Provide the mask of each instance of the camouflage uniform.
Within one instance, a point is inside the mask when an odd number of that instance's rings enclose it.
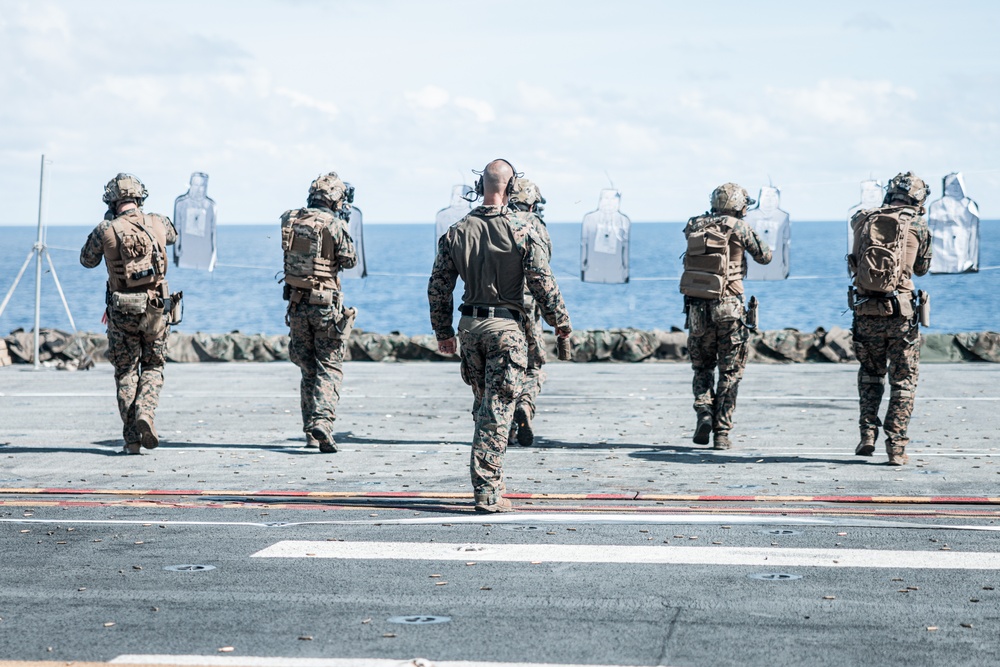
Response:
[[[315,446],[316,440],[311,433],[318,427],[331,433],[343,378],[343,361],[354,314],[353,309],[344,309],[340,292],[340,281],[336,276],[337,270],[353,268],[357,262],[357,255],[345,221],[339,218],[332,209],[314,203],[305,209],[287,211],[282,217],[283,224],[296,214],[321,215],[332,240],[334,276],[330,282],[336,296],[331,304],[309,304],[309,290],[286,286],[286,294],[289,301],[286,322],[290,328],[289,359],[301,370],[300,401],[302,421],[308,444]]]
[[[544,314],[546,322],[565,333],[571,330],[569,315],[542,248],[543,243],[526,217],[503,206],[479,206],[452,227],[439,239],[437,255],[428,286],[431,324],[439,341],[453,338],[453,292],[459,275],[465,284],[463,307],[499,308],[525,316],[523,293],[525,284]],[[477,504],[497,504],[505,490],[502,466],[516,400],[522,391],[528,359],[527,343],[521,323],[510,318],[478,316],[462,316],[459,334],[462,358],[461,376],[474,392],[473,413],[476,422],[470,464],[471,479]]]
[[[918,314],[912,303],[914,288],[911,275],[924,276],[930,268],[932,252],[931,238],[925,218],[920,214],[910,226],[902,283],[895,299],[883,299],[858,292],[860,298],[855,306],[852,333],[855,354],[860,364],[858,375],[860,443],[855,453],[870,456],[878,437],[879,427],[883,428],[891,464],[906,463],[905,448],[909,441],[907,430],[913,410],[919,371],[920,339]],[[884,423],[878,418],[887,373],[891,390]],[[865,216],[866,211],[860,211],[852,221],[852,227]]]
[[[145,293],[145,288],[136,291],[114,281],[113,258],[105,262],[109,272],[106,315],[108,330],[108,357],[114,368],[119,412],[123,423],[123,435],[128,453],[138,453],[140,444],[143,440],[138,423],[140,416],[151,425],[163,384],[163,373],[169,329],[163,314],[152,311],[140,314],[126,313],[114,308],[111,297],[114,292]],[[110,248],[109,240],[113,235],[112,226],[117,219],[124,219],[153,231],[153,236],[162,238],[168,246],[176,241],[177,233],[169,218],[155,214],[144,214],[137,208],[104,220],[91,232],[81,250],[80,261],[84,267],[95,268],[115,251]],[[149,299],[160,298],[167,292],[164,280],[149,295]],[[162,269],[165,276],[167,262],[164,258]],[[157,446],[147,441],[146,447]]]
[[[757,263],[768,264],[772,257],[771,250],[743,219],[730,218],[734,221],[730,242],[731,258],[739,257],[735,270],[740,277],[728,281],[722,298],[715,300],[685,297],[689,334],[687,344],[694,374],[692,386],[694,397],[693,407],[699,417],[699,422],[710,421],[719,448],[728,447],[728,434],[732,427],[739,385],[746,364],[749,329],[744,318],[743,289],[741,278],[746,269],[745,250]],[[718,216],[713,213],[689,219],[685,231],[685,236],[709,225]],[[716,365],[719,370],[717,386],[715,378]],[[707,443],[707,430],[704,439],[701,444]]]
[[[526,326],[528,349],[527,371],[524,386],[516,401],[517,405],[527,411],[530,419],[536,412],[535,402],[547,377],[542,367],[547,362],[542,326],[542,311],[526,286],[524,296],[525,312],[527,316]],[[530,220],[541,243],[541,248],[545,253],[547,262],[551,262],[552,252],[552,242],[545,223],[533,213],[524,214]]]

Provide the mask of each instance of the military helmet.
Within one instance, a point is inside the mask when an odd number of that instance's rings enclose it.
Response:
[[[722,213],[727,212],[741,214],[750,206],[756,203],[756,200],[750,198],[746,189],[734,183],[727,183],[718,187],[712,192],[711,199],[711,211],[718,213]]]
[[[336,172],[330,172],[326,174],[318,176],[311,184],[309,190],[308,199],[310,202],[317,201],[325,204],[331,208],[335,208],[338,202],[342,200],[347,190],[347,186],[340,178]]]
[[[103,197],[103,201],[111,207],[116,206],[119,202],[131,200],[141,205],[148,196],[148,192],[145,186],[138,178],[133,175],[125,173],[120,173],[106,184]]]
[[[907,198],[917,205],[922,205],[926,200],[930,193],[930,188],[924,181],[911,172],[907,172],[898,174],[888,183],[883,204],[887,204],[895,197],[903,196]]]
[[[509,204],[518,209],[527,211],[538,205],[547,203],[545,199],[541,194],[540,190],[537,185],[528,179],[522,177],[516,179],[513,192],[509,198]]]

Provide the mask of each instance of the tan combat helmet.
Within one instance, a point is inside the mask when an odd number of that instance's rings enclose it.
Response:
[[[106,184],[103,200],[110,207],[114,207],[123,201],[133,201],[140,207],[148,196],[148,191],[142,182],[132,174],[120,173]]]
[[[510,196],[508,202],[510,206],[522,211],[531,211],[539,205],[547,203],[545,199],[542,195],[538,186],[528,179],[522,177],[516,179],[513,192]]]
[[[336,172],[331,172],[319,176],[311,183],[307,199],[309,203],[316,202],[324,205],[331,209],[337,209],[345,194],[347,188]]]
[[[713,190],[711,197],[711,212],[719,214],[732,214],[742,218],[748,207],[756,203],[754,199],[750,198],[746,189],[734,183],[726,183]]]
[[[898,174],[887,184],[883,205],[891,204],[892,200],[900,197],[917,206],[921,206],[926,200],[930,193],[930,188],[925,182],[910,171]]]

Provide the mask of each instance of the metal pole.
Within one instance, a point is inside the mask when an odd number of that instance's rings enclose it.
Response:
[[[50,268],[55,285],[62,302],[71,327],[76,334],[77,330],[75,323],[59,280],[57,274],[54,264],[51,259],[51,257],[46,248],[44,254]]]
[[[25,260],[12,285],[2,303],[0,303],[0,316],[2,316],[24,273],[31,261],[32,257],[35,253],[34,249],[31,249],[27,255]]]
[[[34,248],[36,255],[36,271],[34,325],[34,340],[33,363],[35,370],[40,368],[39,350],[40,346],[40,325],[42,254],[44,247],[43,236],[45,189],[45,157],[43,153],[41,160],[37,239]]]

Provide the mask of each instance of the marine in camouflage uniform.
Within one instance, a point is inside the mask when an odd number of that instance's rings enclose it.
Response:
[[[347,228],[352,193],[334,171],[316,178],[310,186],[306,208],[287,210],[281,217],[285,288],[284,297],[289,301],[285,320],[290,329],[289,358],[301,371],[300,406],[307,447],[318,447],[323,454],[338,451],[332,431],[343,378],[343,362],[347,343],[356,313],[354,309],[344,307],[339,276],[340,270],[353,268],[357,262],[356,250]]]
[[[746,252],[758,263],[767,264],[773,259],[771,249],[742,218],[753,201],[742,187],[728,182],[716,189],[711,196],[712,207],[708,213],[690,219],[684,230],[685,236],[722,222],[730,227],[727,274],[721,299],[684,297],[689,333],[687,344],[694,374],[692,386],[697,423],[693,440],[697,444],[708,444],[709,433],[714,433],[714,449],[730,449],[729,433],[732,427],[739,383],[745,369],[750,328],[745,317],[742,280],[746,273]],[[715,376],[716,366],[719,370],[717,384]]]
[[[105,186],[104,202],[109,205],[109,212],[90,234],[81,250],[80,261],[84,267],[95,268],[104,260],[108,275],[106,298],[108,335],[108,357],[114,368],[119,412],[123,423],[124,454],[140,454],[141,447],[154,448],[160,443],[153,421],[163,383],[163,373],[169,329],[167,318],[171,303],[165,276],[167,268],[166,247],[177,240],[176,230],[168,217],[144,213],[141,207],[148,194],[144,185],[135,176],[120,173]]]
[[[904,465],[909,461],[904,449],[909,442],[908,427],[913,410],[919,371],[920,338],[918,309],[914,301],[913,275],[922,276],[929,271],[932,254],[932,244],[922,205],[930,193],[929,186],[910,172],[899,174],[889,182],[881,211],[907,209],[916,217],[910,224],[903,261],[901,280],[894,296],[884,296],[856,289],[854,298],[853,341],[855,354],[860,364],[858,375],[860,441],[855,450],[856,455],[871,456],[874,452],[880,426],[884,431],[889,465]],[[855,231],[854,258],[859,248],[858,234],[869,211],[861,210],[852,219],[852,227]],[[884,422],[880,420],[879,413],[887,373],[891,389]]]
[[[516,399],[514,415],[508,442],[516,441],[523,446],[531,446],[534,440],[533,421],[536,411],[536,400],[547,377],[542,367],[547,362],[542,327],[542,312],[526,285],[524,292],[524,300],[526,317],[525,326],[528,348],[528,362],[524,385],[521,393]],[[514,192],[509,199],[510,208],[520,211],[532,224],[541,244],[540,250],[545,252],[547,261],[551,263],[552,251],[552,242],[543,218],[543,206],[546,202],[537,185],[527,178],[516,178]]]
[[[459,276],[463,279],[464,289],[459,328],[462,379],[472,387],[475,427],[470,464],[470,471],[477,511],[490,512],[513,511],[510,501],[504,498],[503,462],[516,401],[522,393],[528,361],[528,349],[523,322],[528,315],[523,296],[526,286],[543,313],[545,321],[556,329],[558,336],[567,337],[572,331],[568,311],[548,264],[544,243],[527,217],[506,207],[516,173],[507,161],[497,160],[488,164],[476,188],[484,202],[451,227],[439,240],[438,250],[428,287],[431,322],[441,353],[455,353],[453,292]]]

